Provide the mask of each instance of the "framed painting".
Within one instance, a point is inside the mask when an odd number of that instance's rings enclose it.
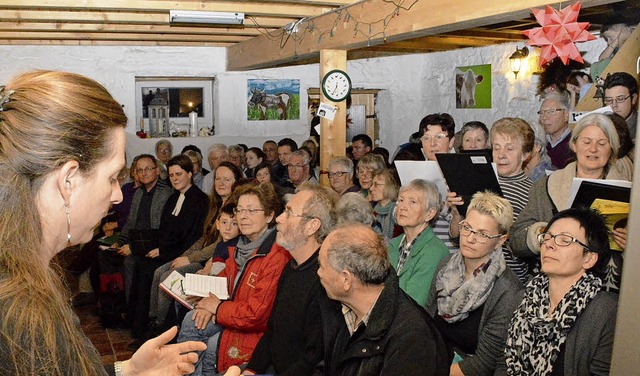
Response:
[[[491,108],[492,97],[491,96],[491,64],[457,67],[455,70],[454,77],[456,100],[456,108],[461,109],[467,108],[474,109],[487,109]]]
[[[251,121],[260,120],[296,120],[300,118],[300,80],[296,79],[247,79],[247,120]]]

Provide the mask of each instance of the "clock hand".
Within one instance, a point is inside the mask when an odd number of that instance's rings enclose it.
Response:
[[[337,81],[334,89],[332,93],[334,95],[335,95],[338,89],[339,83],[338,85]]]

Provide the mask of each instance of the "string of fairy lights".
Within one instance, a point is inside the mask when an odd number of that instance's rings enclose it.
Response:
[[[367,46],[370,46],[372,40],[377,38],[382,37],[384,44],[387,41],[386,30],[392,19],[399,17],[402,11],[409,11],[420,0],[403,0],[399,1],[389,0],[382,0],[386,3],[394,5],[394,9],[382,18],[371,22],[364,22],[357,19],[353,16],[349,10],[349,5],[341,7],[321,15],[324,18],[331,14],[335,16],[329,27],[325,29],[316,24],[315,20],[318,16],[302,19],[293,23],[288,31],[285,27],[274,32],[260,25],[254,17],[248,17],[261,32],[266,35],[272,40],[277,40],[281,49],[285,47],[289,42],[295,43],[295,47],[308,37],[314,37],[317,43],[320,44],[327,38],[331,39],[339,33],[350,33],[355,39],[359,34],[367,39]]]

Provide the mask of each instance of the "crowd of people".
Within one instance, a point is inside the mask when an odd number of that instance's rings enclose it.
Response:
[[[572,208],[568,195],[573,178],[632,180],[633,148],[638,90],[635,78],[625,73],[612,74],[605,83],[603,105],[610,105],[614,113],[587,115],[569,128],[570,94],[557,90],[542,97],[537,125],[511,116],[498,119],[489,127],[475,120],[464,124],[458,134],[453,116],[439,112],[423,117],[409,143],[400,146],[392,157],[364,134],[355,136],[345,155],[332,157],[325,172],[319,168],[319,145],[311,138],[300,147],[290,137],[256,146],[212,144],[205,153],[191,145],[175,155],[170,140],[158,140],[154,154],[137,155],[127,170],[124,160],[124,113],[101,85],[78,75],[56,72],[34,72],[21,75],[0,91],[0,167],[5,173],[0,230],[4,245],[0,254],[0,362],[15,374],[112,373],[130,375],[161,368],[171,374],[212,375],[216,374],[339,375],[406,374],[434,375],[607,374],[610,364],[623,252],[611,252],[609,237],[624,251],[628,232],[623,226],[609,233],[601,216],[588,208]],[[105,367],[82,334],[50,262],[60,250],[112,234],[113,245],[100,248],[92,266],[101,280],[120,274],[120,288],[125,307],[116,321],[132,330],[134,358]],[[399,160],[436,160],[436,154],[482,150],[492,156],[502,194],[478,192],[467,202],[454,191],[444,196],[434,182],[418,179],[401,184],[393,163]],[[187,309],[158,287],[173,271],[227,277],[228,300],[214,295],[190,299],[194,309]],[[97,284],[96,295],[106,296],[105,284]],[[328,187],[319,183],[322,174],[328,175]],[[167,344],[177,332],[177,344]]]

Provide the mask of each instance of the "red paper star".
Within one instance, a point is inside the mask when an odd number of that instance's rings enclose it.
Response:
[[[540,58],[540,65],[543,65],[557,56],[561,59],[564,64],[568,64],[569,59],[580,62],[584,62],[575,44],[577,42],[582,42],[595,39],[593,35],[587,31],[590,23],[586,22],[577,22],[577,18],[581,7],[581,2],[577,2],[559,11],[556,10],[547,5],[545,9],[530,9],[541,27],[534,28],[523,32],[529,39],[529,45],[541,47]]]

